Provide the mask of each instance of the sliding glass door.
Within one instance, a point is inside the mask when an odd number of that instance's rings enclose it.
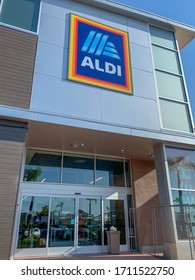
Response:
[[[120,245],[126,245],[126,236],[124,200],[103,199],[99,197],[77,196],[72,197],[64,196],[53,196],[49,197],[35,196],[29,196],[23,195],[22,202],[17,243],[17,253],[24,255],[52,255],[78,253],[99,253],[107,250],[107,243],[106,232],[111,228],[109,227],[114,226],[121,232],[120,239]]]
[[[79,204],[78,215],[79,219],[78,224],[78,246],[88,246],[101,245],[102,243],[102,225],[101,204],[101,200],[98,198],[79,198]]]
[[[75,198],[59,197],[52,197],[51,199],[50,214],[49,238],[49,242],[48,246],[51,247],[73,247],[74,245],[75,233]]]

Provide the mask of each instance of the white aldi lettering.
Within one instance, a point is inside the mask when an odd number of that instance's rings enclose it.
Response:
[[[96,71],[104,72],[108,74],[114,75],[121,76],[121,66],[119,65],[115,65],[109,62],[105,62],[100,65],[100,61],[99,59],[95,59],[94,62],[93,62],[91,57],[85,56],[81,64],[82,67],[89,67],[91,69],[98,70]]]

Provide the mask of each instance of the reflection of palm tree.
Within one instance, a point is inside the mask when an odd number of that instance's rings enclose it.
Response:
[[[97,199],[95,199],[87,198],[88,201],[89,199],[89,215],[91,215],[91,205],[92,201],[96,201],[94,202],[97,203]]]
[[[61,215],[62,214],[62,210],[63,208],[64,202],[59,202],[56,206],[57,209],[59,206],[60,210]]]
[[[38,167],[34,169],[30,168],[25,169],[24,176],[24,180],[27,181],[37,181],[38,177],[41,175],[41,171],[42,172],[40,167]]]
[[[169,157],[168,160],[168,164],[171,169],[175,170],[177,177],[177,183],[179,191],[179,196],[178,200],[179,204],[183,204],[182,197],[181,185],[181,180],[180,171],[179,167],[182,167],[190,169],[195,169],[195,163],[192,162],[187,159],[183,156],[181,156],[173,158]]]
[[[42,215],[46,215],[47,217],[48,213],[48,206],[46,205],[44,206],[43,206],[41,211],[40,214]]]

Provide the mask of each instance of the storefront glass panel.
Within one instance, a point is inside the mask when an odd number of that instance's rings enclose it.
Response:
[[[172,148],[167,148],[166,150],[168,166],[169,168],[169,175],[171,184],[171,188],[191,190],[195,190],[195,151],[193,150],[182,149]]]
[[[77,196],[73,197],[63,196],[59,197],[51,196],[46,197],[34,196],[28,196],[24,195],[22,199],[22,204],[20,218],[20,222],[18,232],[17,251],[21,255],[35,255],[41,253],[45,249],[44,254],[54,254],[73,252],[78,251],[87,253],[96,250],[96,252],[100,252],[101,245],[107,245],[107,238],[106,231],[109,231],[111,226],[115,226],[119,232],[120,230],[120,245],[126,245],[126,236],[125,217],[124,200],[120,200],[104,199],[96,197],[83,197]],[[39,247],[39,251],[33,250]]]
[[[61,178],[60,179],[61,171],[61,163],[62,157],[60,153],[50,152],[32,150],[28,150],[27,152],[25,168],[24,175],[24,181],[31,181],[44,183],[49,182],[54,182],[59,183]]]
[[[178,205],[183,204],[195,205],[195,192],[189,191],[179,190],[175,190],[173,191],[172,192],[173,204],[176,205],[174,204]]]
[[[74,185],[86,185],[95,186],[114,187],[112,186],[121,187],[130,187],[130,172],[129,161],[121,159],[101,158],[88,155],[84,156],[72,154],[64,154],[62,158],[62,153],[53,152],[49,151],[43,151],[28,149],[27,152],[24,172],[23,181],[28,182],[51,183],[62,183]]]
[[[166,150],[167,161],[169,170],[169,175],[172,192],[172,202],[174,206],[175,219],[177,231],[177,235],[179,240],[187,240],[195,236],[195,150],[182,149],[167,147]]]
[[[20,223],[19,227],[18,240],[17,248],[41,248],[46,247],[47,241],[47,233],[48,219],[49,199],[48,197],[30,196],[23,196],[22,202],[22,206],[20,218]]]
[[[71,155],[64,155],[63,160],[63,177],[62,182],[64,183],[77,184],[81,184],[94,185],[94,158],[92,157],[83,156]]]
[[[99,186],[114,186],[123,187],[125,186],[125,182],[124,177],[125,179],[124,170],[124,165],[122,160],[110,160],[102,158],[97,158],[96,161],[96,175],[95,184]]]
[[[75,199],[73,198],[55,197],[53,197],[51,201],[50,220],[49,243],[49,247],[61,247],[74,246],[74,242],[75,222]]]
[[[125,220],[124,205],[124,201],[122,200],[111,200],[108,199],[104,200],[104,244],[107,245],[107,240],[106,231],[109,231],[112,226],[116,227],[117,230],[121,232],[120,235],[120,244],[126,244],[126,239]]]
[[[101,213],[101,201],[100,199],[92,198],[79,198],[79,214],[78,212],[79,217],[78,240],[78,245],[81,246],[87,246],[100,245],[102,244],[102,240],[101,235],[102,235],[102,231],[101,220],[102,222]]]

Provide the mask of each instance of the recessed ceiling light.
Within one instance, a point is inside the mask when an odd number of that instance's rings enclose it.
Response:
[[[149,153],[148,156],[150,157],[154,157],[154,154],[153,153]]]
[[[71,147],[75,148],[84,147],[84,143],[73,143],[72,142]]]

